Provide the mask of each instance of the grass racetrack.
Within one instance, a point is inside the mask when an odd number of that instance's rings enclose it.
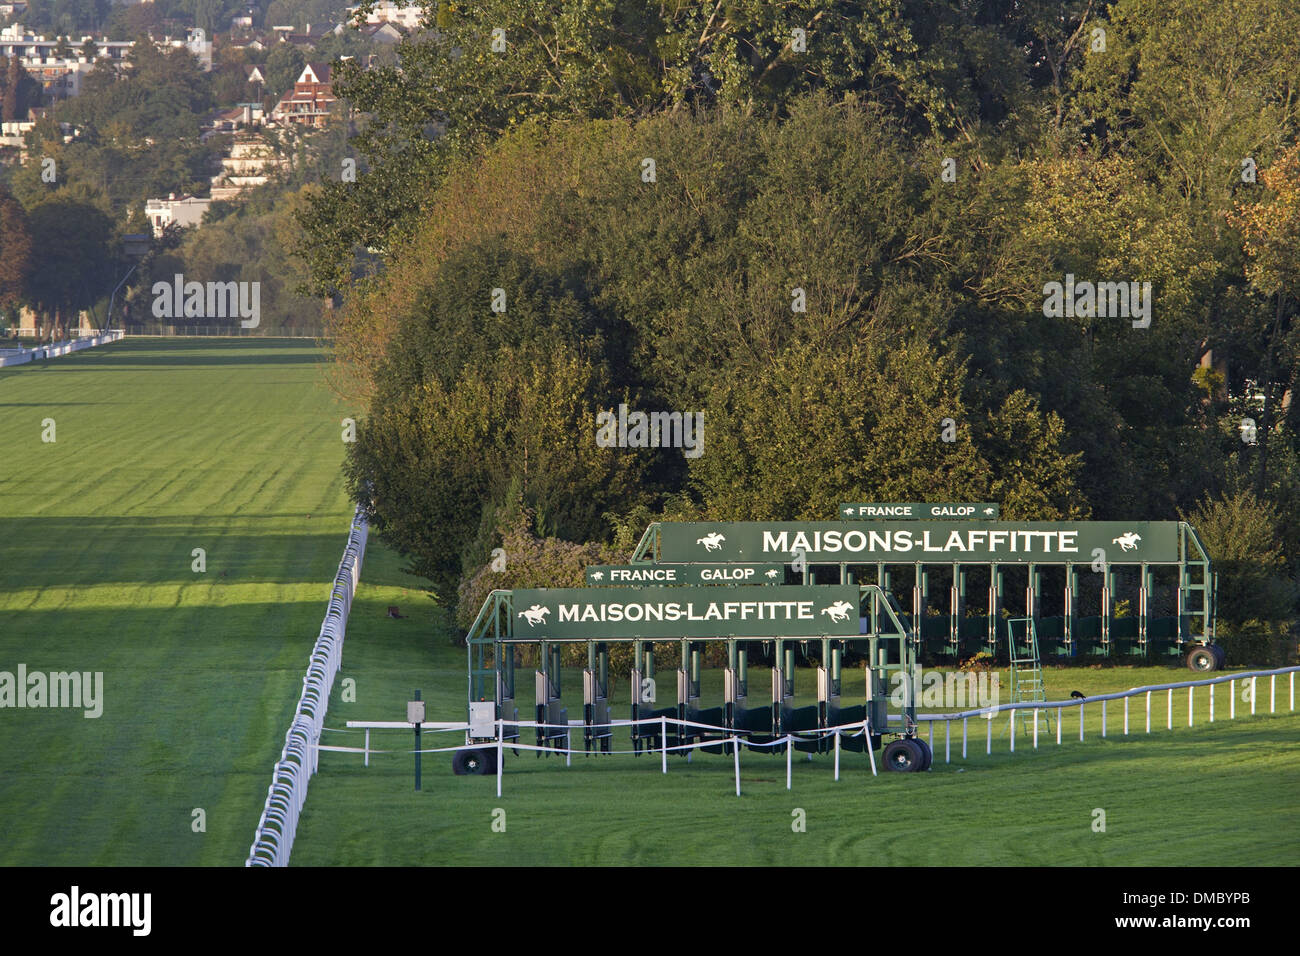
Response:
[[[342,410],[318,383],[323,353],[309,342],[267,339],[128,339],[123,342],[0,373],[0,670],[103,672],[103,714],[94,720],[73,709],[0,709],[0,865],[241,864],[246,855],[346,541],[351,512],[340,475]],[[54,419],[54,442],[42,441],[45,419]],[[197,547],[206,552],[206,571],[193,570]],[[196,832],[196,808],[204,812],[206,832]]]
[[[291,340],[131,340],[0,374],[0,670],[104,672],[103,716],[88,720],[79,709],[0,709],[0,865],[240,865],[246,856],[346,539],[351,512],[340,475],[342,410],[319,385],[320,350]],[[414,793],[411,755],[321,754],[294,846],[293,864],[726,865],[1292,865],[1300,848],[1300,764],[1294,756],[1300,716],[1286,714],[1289,684],[1282,678],[1271,716],[1268,682],[1261,682],[1255,717],[1237,687],[1237,719],[1230,721],[1227,687],[1216,690],[1216,722],[1208,724],[1208,692],[1197,691],[1196,727],[1188,729],[1186,690],[1173,695],[1173,730],[1165,730],[1166,699],[1155,694],[1148,736],[1142,699],[1132,701],[1128,737],[1120,701],[1110,704],[1107,738],[1102,739],[1100,706],[1087,707],[1084,743],[1078,740],[1078,714],[1066,712],[1062,747],[1045,735],[1036,754],[1024,737],[1010,755],[1005,719],[994,725],[992,757],[984,755],[986,724],[972,719],[964,762],[956,723],[951,763],[944,763],[943,725],[936,727],[933,771],[871,777],[865,755],[845,753],[838,784],[829,756],[795,757],[792,791],[785,790],[785,755],[741,754],[743,796],[737,799],[728,756],[671,757],[666,777],[655,756],[563,759],[507,755],[502,798],[492,777],[454,777],[447,754],[425,756],[423,792]],[[400,719],[415,687],[429,703],[429,719],[464,719],[465,652],[450,641],[439,611],[400,570],[398,558],[371,539],[326,724]],[[1047,669],[1051,698],[1189,679],[1186,668],[1165,666]],[[581,715],[581,676],[573,669],[563,676],[570,717]],[[385,730],[371,739],[377,749],[410,750],[410,732]],[[518,671],[521,718],[531,717],[529,667]],[[705,671],[704,702],[721,699],[721,673]],[[862,673],[845,670],[845,700],[860,695]],[[614,716],[626,717],[628,687],[615,681]],[[801,704],[809,702],[814,676],[805,668],[797,676]],[[360,745],[360,734],[330,733],[324,743]],[[753,667],[750,687],[760,697],[768,675]],[[206,571],[193,570],[195,548],[205,549]],[[457,742],[429,733],[425,747]],[[41,441],[51,418],[56,441]],[[804,810],[805,833],[792,828]]]
[[[994,723],[992,756],[985,756],[988,724],[975,718],[968,725],[968,759],[961,761],[961,722],[953,723],[952,763],[944,764],[944,724],[935,726],[933,770],[926,774],[871,774],[865,754],[842,754],[842,778],[834,782],[832,756],[794,754],[793,790],[785,790],[785,756],[741,752],[742,797],[735,797],[732,759],[725,756],[670,757],[664,776],[659,755],[575,757],[567,770],[562,758],[507,753],[502,797],[496,797],[495,777],[453,777],[448,754],[424,755],[421,793],[413,790],[413,757],[407,752],[373,755],[367,769],[360,754],[324,752],[303,813],[291,862],[296,865],[947,865],[1101,865],[1210,866],[1293,865],[1300,845],[1300,763],[1293,757],[1300,715],[1286,715],[1289,685],[1285,676],[1276,682],[1278,715],[1269,716],[1269,682],[1261,680],[1254,718],[1238,684],[1237,719],[1229,720],[1228,685],[1217,686],[1215,724],[1208,724],[1208,689],[1197,688],[1194,728],[1187,728],[1187,690],[1173,692],[1173,731],[1166,730],[1166,693],[1152,694],[1152,731],[1146,735],[1144,698],[1130,701],[1130,733],[1123,736],[1123,702],[1110,702],[1104,741],[1099,703],[1085,707],[1085,741],[1078,742],[1078,712],[1065,712],[1061,746],[1044,733],[1037,753],[1023,736],[1010,754],[1006,716]],[[465,651],[452,646],[427,600],[410,620],[383,619],[381,586],[400,583],[393,558],[378,552],[367,563],[356,599],[340,676],[356,679],[357,701],[344,701],[337,681],[325,726],[342,730],[350,720],[401,720],[413,689],[421,688],[431,720],[464,720]],[[1183,666],[1046,669],[1050,699],[1195,679]],[[571,668],[561,679],[571,719],[581,718],[581,672]],[[410,752],[409,730],[372,731],[371,747]],[[520,718],[533,719],[529,667],[517,671]],[[704,704],[722,699],[721,672],[704,671]],[[814,674],[806,667],[796,674],[801,705],[815,695]],[[628,717],[626,680],[614,682],[613,716]],[[326,744],[361,747],[361,733],[325,733]],[[861,695],[861,672],[845,671],[845,699]],[[454,746],[456,734],[424,734],[422,747]],[[770,683],[766,670],[751,667],[750,685],[759,696]],[[794,831],[795,809],[805,810],[806,831]],[[505,811],[505,832],[492,829],[498,808]],[[1105,811],[1105,832],[1093,830],[1097,810]],[[672,684],[671,672],[660,671],[660,686]]]

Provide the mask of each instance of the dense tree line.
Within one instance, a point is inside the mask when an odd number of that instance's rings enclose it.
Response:
[[[354,493],[441,598],[477,590],[490,551],[513,526],[496,520],[512,491],[546,523],[539,536],[627,545],[631,529],[660,514],[738,519],[823,518],[838,500],[1001,500],[1005,518],[1194,519],[1229,575],[1220,606],[1225,628],[1283,633],[1294,612],[1300,551],[1300,461],[1297,457],[1296,221],[1300,56],[1292,44],[1300,12],[1267,1],[962,2],[903,0],[646,4],[642,3],[428,3],[436,33],[400,45],[401,70],[343,71],[338,89],[374,119],[355,141],[368,166],[357,183],[322,184],[302,211],[303,247],[316,292],[346,295],[335,325],[338,389],[370,405],[347,465]],[[622,402],[634,408],[705,412],[705,453],[596,446],[595,415]],[[1134,309],[1150,283],[1150,317],[1050,311],[1048,282],[1134,282]]]

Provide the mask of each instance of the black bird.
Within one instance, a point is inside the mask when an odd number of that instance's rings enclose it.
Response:
[[[1085,700],[1086,698],[1084,694],[1076,690],[1071,692],[1071,698],[1076,699]]]

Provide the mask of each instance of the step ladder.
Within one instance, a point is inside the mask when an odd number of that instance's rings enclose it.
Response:
[[[1011,697],[1010,703],[1031,702],[1043,702],[1047,700],[1034,622],[1033,618],[1010,618],[1006,620],[1008,632],[1008,654],[1010,669]],[[1026,710],[1016,712],[1016,719],[1023,733],[1032,736],[1034,729],[1033,722],[1037,719],[1039,732],[1051,734],[1052,725],[1048,709]]]

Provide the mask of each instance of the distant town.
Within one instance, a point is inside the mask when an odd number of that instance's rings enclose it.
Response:
[[[148,317],[133,280],[115,298],[111,292],[121,273],[142,262],[178,271],[228,273],[250,261],[280,262],[290,254],[263,229],[249,229],[257,239],[238,261],[194,262],[203,244],[191,236],[207,223],[233,229],[268,216],[283,223],[294,193],[325,175],[354,175],[356,161],[347,150],[347,137],[357,131],[357,119],[344,111],[333,91],[333,66],[347,61],[363,70],[395,60],[395,44],[420,32],[423,8],[380,2],[363,14],[357,5],[332,12],[276,0],[265,9],[239,6],[225,22],[204,25],[159,1],[114,8],[97,30],[47,30],[40,3],[0,2],[0,209],[11,207],[0,228],[8,233],[45,203],[62,202],[65,224],[78,217],[68,202],[87,203],[104,217],[89,216],[100,227],[102,254],[70,264],[89,272],[79,284],[95,291],[72,297],[64,289],[42,288],[40,268],[0,270],[0,331],[50,341],[102,327],[111,307],[114,324]],[[317,328],[322,302],[296,300],[288,283],[269,283],[276,324]],[[55,236],[37,234],[9,245],[47,247]],[[232,218],[231,209],[257,196],[256,213]],[[136,256],[124,255],[124,244],[135,244]],[[145,254],[138,253],[145,236],[152,240]],[[86,23],[94,20],[92,5],[87,4]],[[135,80],[138,95],[126,94]]]

